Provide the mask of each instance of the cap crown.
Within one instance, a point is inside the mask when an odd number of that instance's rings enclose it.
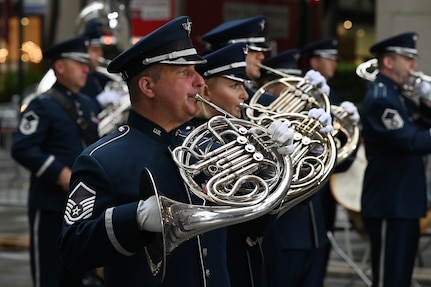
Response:
[[[246,63],[245,59],[246,55],[246,43],[235,43],[222,48],[206,55],[203,57],[208,61],[204,64],[200,65],[195,68],[201,74],[203,78],[207,79],[213,77],[220,76],[224,76],[238,81],[242,81],[245,79],[246,69],[245,71]]]
[[[122,73],[123,79],[128,79],[134,76],[150,65],[155,63],[172,64],[198,64],[206,62],[197,53],[196,49],[193,46],[190,37],[192,23],[189,17],[185,16],[181,16],[169,22],[142,38],[136,43],[115,57],[108,66],[108,71],[114,73]]]
[[[304,46],[301,53],[305,56],[310,58],[311,57],[321,57],[336,60],[338,59],[338,41],[335,37],[331,37],[322,40],[310,43],[308,45]]]
[[[261,63],[264,65],[290,75],[300,75],[301,71],[298,66],[298,62],[300,55],[300,49],[291,49],[280,53],[272,57],[266,59]],[[271,74],[271,71],[265,71],[266,74]]]
[[[257,16],[253,17],[225,22],[203,35],[201,39],[209,44],[209,50],[216,50],[220,48],[233,43],[242,42],[249,44],[250,48],[268,50],[270,49],[265,43],[265,32],[266,20],[264,16]]]
[[[382,54],[388,52],[393,52],[407,56],[413,58],[417,56],[416,43],[419,35],[415,32],[407,32],[405,33],[399,34],[385,39],[377,43],[370,47],[370,53],[377,55]]]
[[[89,63],[90,60],[87,52],[87,48],[85,43],[85,39],[82,37],[77,37],[58,43],[48,48],[43,51],[43,57],[48,59],[55,60],[62,58],[68,58],[73,59],[80,62]]]

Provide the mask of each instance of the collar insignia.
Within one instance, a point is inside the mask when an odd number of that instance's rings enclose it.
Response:
[[[153,128],[153,133],[159,136],[161,136],[161,130],[157,129],[158,128]]]

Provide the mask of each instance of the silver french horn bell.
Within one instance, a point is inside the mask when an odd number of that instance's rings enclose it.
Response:
[[[279,206],[285,198],[291,182],[292,174],[292,164],[290,158],[277,153],[277,147],[268,134],[266,128],[252,122],[232,117],[226,113],[222,116],[215,116],[189,133],[183,143],[172,151],[173,159],[178,166],[183,179],[189,192],[202,200],[203,205],[197,205],[175,201],[156,193],[161,213],[163,230],[158,239],[146,247],[148,261],[156,280],[162,281],[166,272],[165,258],[179,245],[189,239],[205,232],[254,219],[268,213]],[[197,96],[198,101],[203,99]]]

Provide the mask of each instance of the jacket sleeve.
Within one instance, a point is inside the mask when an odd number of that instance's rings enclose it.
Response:
[[[155,233],[139,231],[136,216],[138,201],[128,202],[120,201],[118,191],[113,190],[110,179],[104,169],[94,157],[87,155],[80,155],[74,165],[72,176],[70,193],[64,213],[64,226],[59,241],[63,260],[68,267],[77,270],[86,270],[97,267],[104,266],[121,258],[131,256],[140,250],[150,241],[154,239]]]
[[[378,136],[380,141],[387,146],[388,151],[409,153],[413,152],[420,153],[427,153],[431,152],[431,129],[426,129],[409,119],[409,117],[404,109],[396,104],[388,104],[384,99],[379,98],[373,106],[371,107],[366,116],[371,125],[376,132],[376,136]]]
[[[34,99],[22,115],[16,134],[14,136],[11,149],[11,154],[14,159],[26,168],[37,177],[39,177],[48,182],[55,182],[58,178],[60,172],[65,166],[55,155],[48,152],[44,149],[44,147],[47,135],[50,131],[50,123],[52,120],[50,114],[52,111],[46,108],[42,101],[38,99]]]

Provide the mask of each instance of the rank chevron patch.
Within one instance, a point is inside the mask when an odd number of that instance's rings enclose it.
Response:
[[[74,189],[70,195],[68,199],[65,211],[64,218],[67,224],[71,225],[83,219],[87,219],[87,218],[91,217],[93,210],[96,196],[96,192],[87,186],[81,181]]]
[[[396,130],[401,128],[404,126],[404,122],[401,116],[398,111],[393,109],[387,108],[384,112],[381,118],[382,121],[387,130]]]

